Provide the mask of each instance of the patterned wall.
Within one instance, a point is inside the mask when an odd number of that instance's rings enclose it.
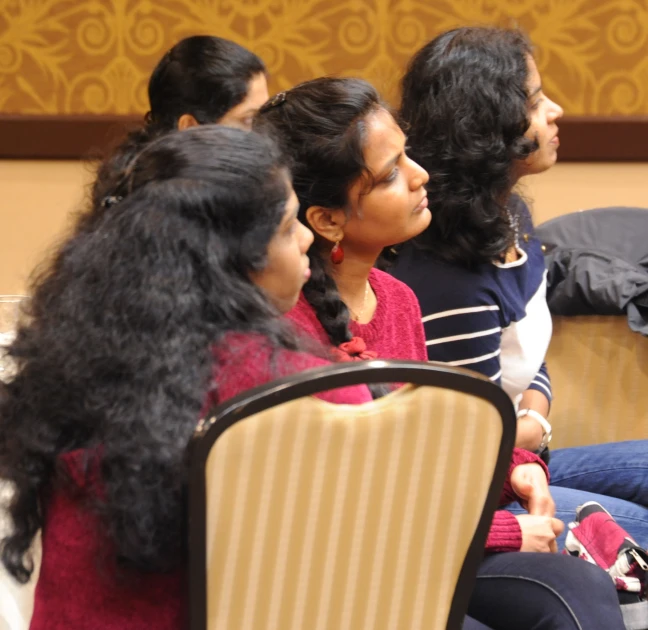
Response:
[[[331,73],[363,76],[373,81],[390,99],[396,95],[396,84],[407,59],[420,45],[439,32],[463,24],[485,23],[522,26],[537,45],[539,63],[547,91],[571,114],[648,114],[648,57],[645,44],[648,37],[648,0],[0,0],[0,111],[7,113],[42,114],[80,113],[125,114],[147,110],[146,83],[150,71],[165,50],[187,34],[208,33],[230,38],[256,51],[266,62],[272,75],[271,90],[285,89],[301,80]]]

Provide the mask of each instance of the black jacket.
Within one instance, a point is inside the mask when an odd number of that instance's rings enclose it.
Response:
[[[563,315],[605,314],[610,315],[627,314],[629,326],[632,330],[648,336],[648,209],[620,207],[587,210],[558,217],[537,227],[536,233],[543,245],[548,272],[548,286],[547,299],[551,313]]]

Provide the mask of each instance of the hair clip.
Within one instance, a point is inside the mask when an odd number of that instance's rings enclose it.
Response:
[[[114,196],[110,196],[104,197],[101,203],[101,206],[106,209],[111,207],[118,203],[122,200],[122,196]]]
[[[260,108],[260,112],[264,112],[274,107],[276,107],[282,104],[286,101],[287,92],[283,91],[278,93],[271,98]]]

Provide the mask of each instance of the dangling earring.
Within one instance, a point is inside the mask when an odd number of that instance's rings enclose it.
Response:
[[[339,240],[337,240],[334,246],[331,251],[330,256],[332,263],[337,265],[343,262],[344,258],[344,251],[341,245]]]

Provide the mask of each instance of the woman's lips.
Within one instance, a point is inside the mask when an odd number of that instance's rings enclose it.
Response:
[[[414,213],[417,213],[422,211],[428,207],[428,201],[427,194],[415,209],[414,208]]]

